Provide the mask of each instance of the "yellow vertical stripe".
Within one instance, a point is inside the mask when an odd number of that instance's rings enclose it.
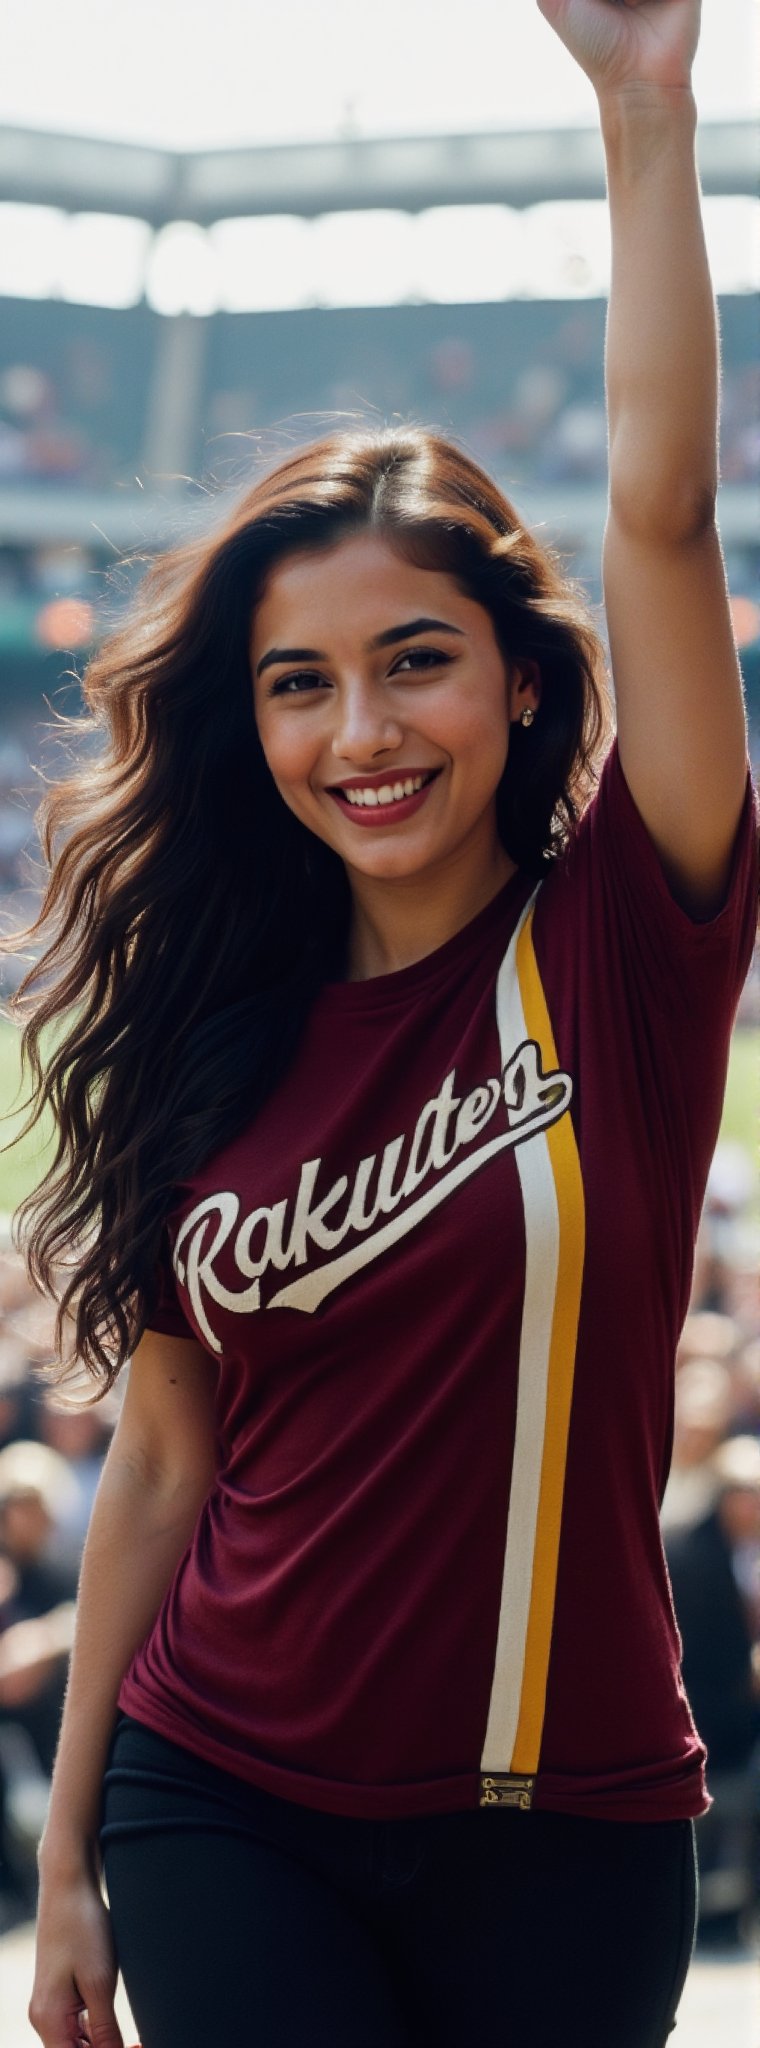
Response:
[[[581,1166],[569,1112],[547,1131],[546,1138],[559,1211],[559,1258],[550,1347],[546,1418],[533,1563],[530,1606],[517,1731],[510,1768],[514,1772],[533,1774],[537,1770],[542,1737],[557,1577],[564,1486],[585,1247],[585,1213]],[[531,911],[517,942],[516,967],[528,1033],[540,1046],[544,1072],[558,1069],[559,1061],[533,944]]]

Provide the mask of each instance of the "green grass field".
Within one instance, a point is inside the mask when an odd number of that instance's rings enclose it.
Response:
[[[26,1138],[16,1137],[24,1119],[12,1106],[19,1096],[19,1049],[18,1034],[12,1025],[0,1019],[0,1113],[4,1117],[3,1150],[0,1154],[0,1213],[9,1214],[42,1177],[50,1148],[49,1132],[46,1145],[42,1132]],[[760,1136],[760,1028],[744,1028],[734,1034],[721,1135],[742,1145],[756,1166]]]
[[[722,1138],[742,1144],[757,1165],[760,1140],[760,1029],[745,1028],[736,1031],[734,1035],[721,1131]]]

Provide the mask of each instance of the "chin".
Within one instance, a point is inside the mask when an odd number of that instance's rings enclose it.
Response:
[[[433,872],[445,857],[442,851],[415,854],[410,851],[389,848],[376,851],[374,857],[368,854],[363,858],[359,855],[348,858],[344,853],[340,856],[348,870],[371,879],[394,881],[402,881]]]

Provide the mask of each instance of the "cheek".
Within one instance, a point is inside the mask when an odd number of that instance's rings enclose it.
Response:
[[[468,774],[474,774],[479,781],[498,780],[503,768],[508,743],[509,727],[506,700],[503,693],[495,691],[462,704],[457,717],[452,723],[450,738],[450,748],[455,763],[458,759],[466,766]]]
[[[275,720],[269,721],[265,713],[258,722],[259,737],[266,762],[273,779],[281,789],[292,788],[294,792],[306,784],[314,763],[316,749],[304,725],[288,725]]]

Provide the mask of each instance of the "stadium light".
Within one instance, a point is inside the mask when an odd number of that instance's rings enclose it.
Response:
[[[168,225],[156,235],[148,254],[146,269],[146,296],[149,304],[155,311],[170,316],[179,314],[208,315],[217,311],[220,303],[216,256],[209,235],[193,222],[178,221]]]
[[[94,637],[96,625],[95,609],[90,602],[80,597],[66,596],[50,600],[39,609],[35,621],[35,632],[37,640],[45,647],[54,650],[73,650],[89,647]]]
[[[0,293],[23,298],[44,299],[57,295],[61,243],[66,216],[59,209],[7,202],[0,204]]]
[[[156,232],[138,217],[92,212],[68,214],[59,208],[0,202],[0,295],[37,299],[53,298],[117,308],[136,305],[143,296],[161,314],[293,310],[318,304],[328,307],[391,305],[421,300],[453,304],[501,301],[512,298],[604,297],[610,282],[609,222],[605,202],[556,200],[517,210],[502,204],[430,207],[417,214],[389,207],[325,214],[312,219],[293,214],[223,218],[207,229],[191,221],[173,221]],[[707,197],[704,202],[705,229],[716,291],[726,295],[756,291],[760,273],[760,199],[745,195]]]
[[[760,280],[760,199],[743,196],[716,196],[704,199],[703,208],[706,240],[715,290],[719,293],[740,293],[757,291]]]
[[[731,594],[730,601],[733,627],[737,648],[741,651],[760,642],[760,605],[751,598],[743,594]]]
[[[415,256],[415,267],[419,294],[426,299],[443,303],[458,303],[499,301],[520,291],[523,266],[523,223],[515,210],[501,205],[440,207],[427,209],[418,217]]]
[[[312,229],[313,296],[319,304],[332,307],[396,305],[418,295],[417,221],[407,213],[393,209],[369,209],[361,211],[326,214],[315,220]]]
[[[298,216],[274,215],[262,217],[219,220],[208,232],[218,269],[219,304],[223,311],[241,312],[297,309],[309,303],[313,297],[311,224]]]
[[[147,223],[136,218],[100,213],[81,213],[68,217],[60,244],[60,292],[64,299],[84,304],[125,308],[138,304],[143,295],[146,256],[151,239],[151,230]]]

